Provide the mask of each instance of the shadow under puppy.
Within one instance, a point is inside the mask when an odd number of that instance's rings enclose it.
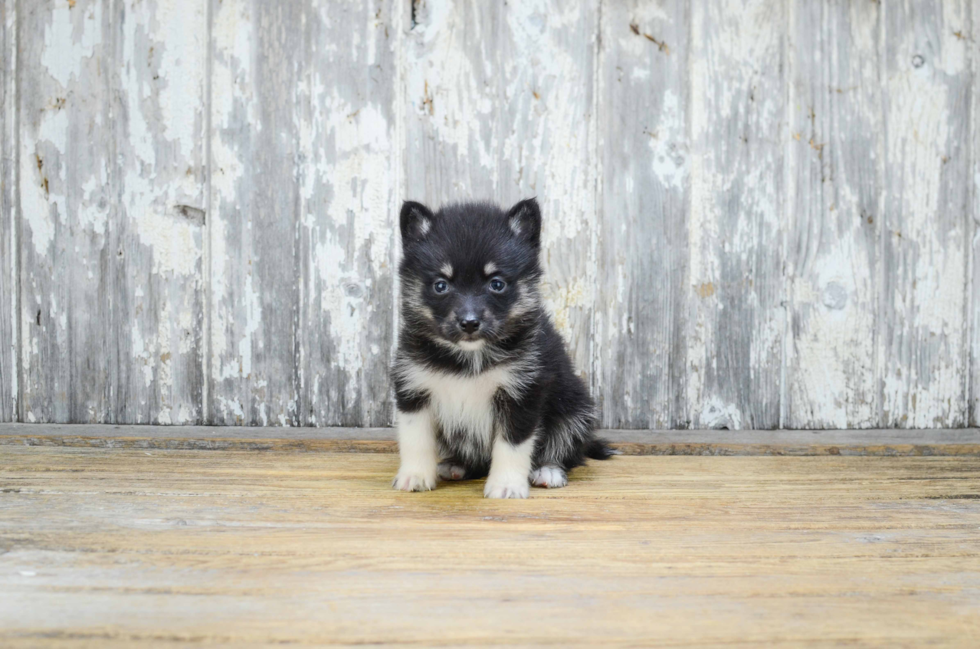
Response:
[[[542,272],[539,262],[541,215],[536,199],[527,199],[505,212],[489,202],[449,205],[434,213],[420,203],[406,202],[399,214],[404,255],[400,266],[402,327],[392,376],[396,392],[398,435],[401,465],[392,487],[408,492],[434,489],[438,478],[453,480],[487,477],[484,494],[488,498],[527,498],[530,482],[539,487],[565,487],[568,470],[585,463],[585,458],[605,459],[613,454],[606,442],[593,436],[596,425],[594,404],[582,380],[575,374],[562,340],[542,306],[539,288]]]

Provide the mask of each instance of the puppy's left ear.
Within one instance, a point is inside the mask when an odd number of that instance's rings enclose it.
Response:
[[[541,215],[539,206],[535,198],[531,198],[521,201],[513,206],[507,214],[507,223],[514,234],[532,245],[536,249],[540,247]]]
[[[400,226],[403,243],[407,244],[424,239],[431,228],[434,220],[434,216],[430,209],[421,203],[410,201],[404,201],[400,215]]]

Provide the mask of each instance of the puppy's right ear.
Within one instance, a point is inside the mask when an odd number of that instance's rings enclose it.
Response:
[[[434,221],[434,215],[425,205],[412,201],[404,201],[400,215],[400,226],[403,243],[408,243],[423,240],[430,230]]]

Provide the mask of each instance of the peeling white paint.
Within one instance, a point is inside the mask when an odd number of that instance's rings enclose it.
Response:
[[[200,366],[210,364],[213,411],[227,423],[277,425],[383,421],[392,311],[393,207],[404,197],[431,202],[487,197],[506,204],[536,194],[544,209],[544,299],[582,370],[597,372],[598,395],[622,425],[750,426],[771,424],[772,403],[793,426],[952,425],[964,423],[972,356],[977,356],[976,301],[963,278],[975,273],[970,222],[960,211],[977,194],[959,193],[977,173],[977,129],[967,133],[963,103],[976,76],[967,3],[949,0],[901,30],[907,7],[870,3],[820,8],[819,20],[809,20],[806,6],[767,1],[623,4],[582,3],[418,3],[413,29],[396,5],[300,3],[269,14],[261,3],[213,3],[211,88],[207,88],[207,4],[193,0],[146,0],[105,18],[100,3],[54,3],[22,16],[24,75],[40,90],[23,111],[17,157],[25,266],[18,323],[26,420],[104,419],[110,411],[140,422],[189,423],[199,418]],[[271,169],[296,190],[297,204],[281,215],[258,214],[252,185]],[[101,387],[118,370],[100,355],[113,335],[131,385]],[[297,78],[284,97],[261,96],[262,81],[279,73]],[[296,219],[283,240],[270,241],[264,228],[271,218]],[[282,33],[309,40],[303,59],[283,50]],[[121,40],[104,51],[104,20]],[[864,159],[849,148],[869,131]],[[206,96],[211,96],[212,133],[205,133]],[[90,305],[106,331],[80,316]],[[118,404],[101,394],[128,394],[132,403]],[[210,141],[212,169],[205,169],[204,142]],[[210,312],[202,313],[204,289],[210,289]],[[92,375],[68,375],[90,364]]]
[[[67,88],[76,71],[79,62],[95,55],[96,48],[101,45],[102,4],[93,2],[87,11],[73,11],[68,2],[60,3],[50,12],[51,20],[43,35],[44,46],[41,50],[41,63],[47,71],[63,88]]]

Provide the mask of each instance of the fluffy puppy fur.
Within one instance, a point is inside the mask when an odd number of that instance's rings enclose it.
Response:
[[[595,437],[594,404],[582,380],[575,374],[562,340],[542,306],[539,288],[542,272],[539,262],[541,215],[535,199],[524,200],[506,212],[491,203],[452,204],[435,213],[420,203],[406,202],[401,210],[400,224],[404,255],[400,267],[402,324],[393,375],[397,404],[401,466],[392,486],[407,491],[433,490],[438,478],[453,480],[487,477],[484,495],[491,498],[527,498],[530,482],[541,487],[564,487],[567,483],[566,471],[584,463],[585,458],[606,459],[612,454],[606,442]]]

